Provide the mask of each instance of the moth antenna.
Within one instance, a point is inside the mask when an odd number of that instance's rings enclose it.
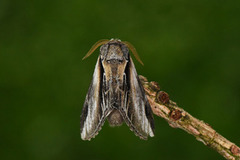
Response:
[[[110,40],[106,39],[102,39],[98,41],[91,47],[91,48],[88,52],[82,59],[83,60],[90,56],[98,47],[104,44]]]
[[[143,65],[144,65],[139,56],[135,48],[130,42],[124,41],[123,43],[126,45],[128,45],[126,46],[130,49],[134,56],[137,60],[139,62]]]

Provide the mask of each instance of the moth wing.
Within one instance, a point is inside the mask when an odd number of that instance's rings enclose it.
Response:
[[[137,73],[133,62],[131,58],[130,59],[128,66],[129,65],[126,69],[128,70],[126,71],[127,77],[127,82],[130,89],[129,90],[128,97],[129,101],[126,105],[126,116],[125,120],[130,129],[134,131],[136,135],[143,139],[147,139],[148,136],[154,137],[154,122],[152,114],[152,111],[144,91],[143,86],[142,86]]]
[[[99,57],[96,64],[91,84],[88,90],[82,111],[80,124],[81,138],[84,140],[89,140],[97,135],[103,124],[105,120],[108,113],[108,112],[105,108],[103,103],[102,102],[102,89],[103,73],[103,69],[101,63],[100,57]]]

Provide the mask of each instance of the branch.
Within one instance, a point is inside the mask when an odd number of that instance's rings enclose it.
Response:
[[[183,130],[196,137],[197,140],[203,142],[207,146],[211,147],[224,157],[230,160],[240,160],[240,148],[236,145],[225,138],[218,133],[208,124],[194,117],[184,110],[178,107],[176,103],[170,100],[168,95],[165,91],[160,91],[160,88],[157,82],[149,82],[144,76],[139,76],[139,77],[147,95],[147,97],[151,106],[153,113],[158,116],[164,118],[168,122],[171,127],[183,129]]]

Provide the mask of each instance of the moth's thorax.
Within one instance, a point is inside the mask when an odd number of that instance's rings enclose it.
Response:
[[[110,45],[108,51],[107,55],[106,56],[106,60],[109,61],[113,61],[113,63],[118,63],[116,62],[121,63],[123,61],[124,57],[123,58],[123,53],[119,45]]]
[[[106,44],[101,47],[100,51],[102,63],[105,72],[106,80],[106,81],[110,81],[114,88],[114,85],[118,83],[122,83],[123,79],[123,73],[124,75],[126,65],[128,61],[128,56],[129,52],[127,48],[122,42],[115,40],[113,40]]]
[[[119,41],[117,41],[113,40],[115,41],[110,41],[110,42],[101,46],[100,51],[101,59],[107,61],[109,63],[116,64],[114,63],[118,64],[122,63],[124,60],[128,60],[129,55],[129,51],[126,45]]]

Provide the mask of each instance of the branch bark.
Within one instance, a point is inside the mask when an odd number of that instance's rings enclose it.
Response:
[[[163,91],[160,91],[160,88],[157,82],[149,82],[144,76],[139,76],[139,77],[147,95],[147,97],[151,106],[153,113],[158,116],[164,118],[168,122],[171,127],[183,129],[183,130],[196,137],[197,140],[203,142],[207,146],[211,147],[224,157],[230,160],[240,160],[240,148],[236,145],[225,138],[218,133],[208,124],[194,117],[183,109],[177,106],[177,104],[169,99],[169,97],[167,93]]]

